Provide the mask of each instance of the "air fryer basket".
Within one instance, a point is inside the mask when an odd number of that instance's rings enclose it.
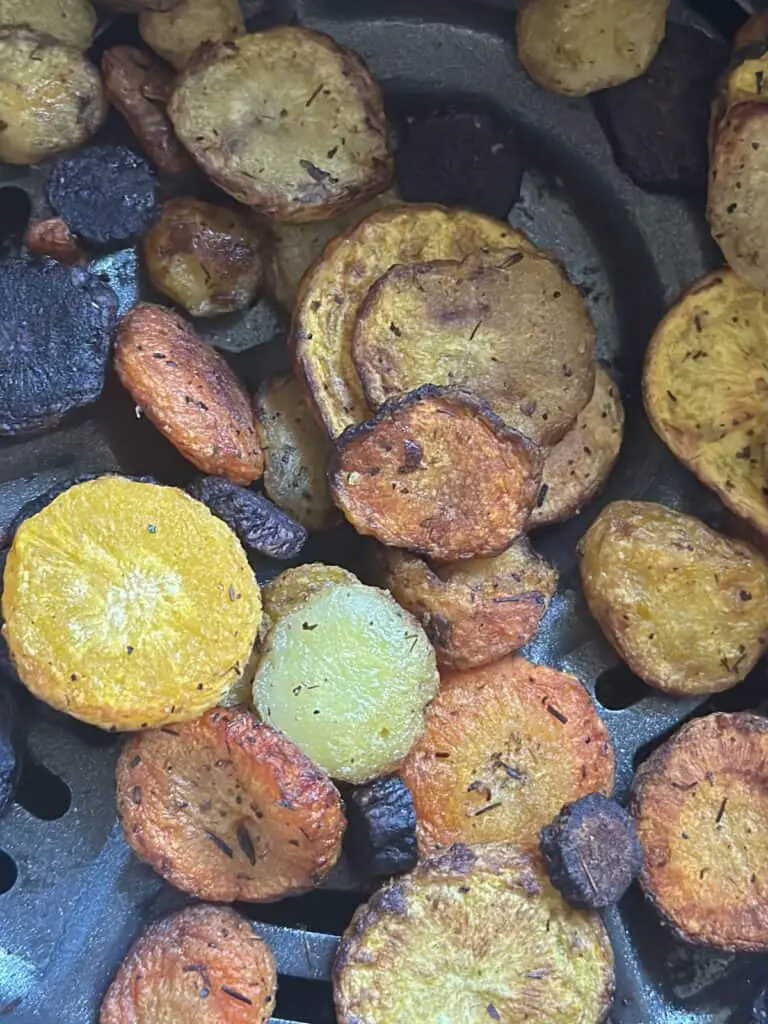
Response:
[[[535,544],[560,570],[560,590],[527,656],[576,674],[592,691],[618,751],[618,796],[624,797],[636,763],[684,719],[712,708],[758,708],[767,669],[761,666],[737,689],[708,701],[669,699],[649,689],[622,665],[589,616],[577,584],[575,544],[604,503],[619,497],[660,501],[728,530],[729,514],[672,457],[653,433],[641,409],[640,372],[645,344],[664,311],[691,281],[720,262],[699,207],[681,199],[643,193],[618,171],[589,99],[571,100],[546,93],[528,80],[514,57],[512,3],[504,0],[245,0],[250,28],[292,20],[327,32],[360,52],[383,85],[394,130],[407,114],[435,107],[488,110],[517,130],[526,165],[522,196],[509,219],[559,258],[585,297],[599,332],[599,356],[617,379],[627,409],[627,433],[622,455],[604,493],[580,517],[542,533]],[[18,1024],[93,1024],[109,978],[143,923],[186,901],[132,856],[115,821],[113,769],[120,740],[39,705],[19,686],[29,744],[15,804],[0,824],[0,1017]],[[617,990],[612,1024],[747,1024],[753,998],[768,978],[766,957],[718,955],[686,947],[668,933],[635,889],[606,918],[617,956]],[[22,505],[59,481],[78,474],[110,470],[153,475],[164,483],[186,483],[191,469],[143,420],[137,419],[130,401],[113,379],[100,403],[48,436],[0,442],[0,538]],[[275,951],[280,976],[276,1020],[328,1024],[334,1020],[329,979],[337,938],[366,893],[365,885],[342,863],[320,891],[272,905],[240,906]],[[248,313],[211,322],[205,329],[251,388],[287,362],[284,320],[264,302]],[[0,242],[5,253],[14,250],[28,216],[45,213],[38,170],[0,169]],[[673,3],[672,17],[729,35],[745,15],[735,0],[702,0],[697,4]],[[102,257],[99,268],[128,306],[143,287],[135,249]],[[351,530],[341,528],[313,539],[305,558],[341,562],[354,570],[358,546]],[[117,19],[105,26],[96,47],[135,40],[132,19]],[[264,565],[265,576],[280,568]]]

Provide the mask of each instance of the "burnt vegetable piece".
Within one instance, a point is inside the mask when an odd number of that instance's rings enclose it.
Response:
[[[95,401],[103,389],[115,324],[117,301],[111,289],[82,269],[68,267],[52,261],[34,262],[12,260],[0,266],[0,435],[14,435],[38,431],[55,426],[67,412]]]
[[[640,870],[642,855],[633,820],[620,804],[598,793],[594,793],[564,807],[555,820],[540,831],[540,847],[551,881],[572,906],[584,909],[600,909],[618,902]]]
[[[109,244],[126,242],[143,233],[152,221],[156,208],[156,176],[146,159],[124,146],[101,145],[92,146],[58,158],[49,167],[46,178],[46,193],[51,206],[65,221],[73,232],[94,243]]]
[[[290,559],[299,554],[307,539],[307,532],[303,527],[262,495],[218,477],[207,477],[191,485],[190,490],[191,495],[207,505],[211,512],[226,523],[236,534],[247,551],[277,559]]]
[[[416,816],[411,792],[398,776],[390,776],[378,779],[369,784],[350,788],[344,796],[348,823],[348,829],[345,841],[347,851],[357,870],[366,875],[383,877],[401,873],[414,867],[417,859]]]
[[[432,202],[450,206],[461,206],[504,219],[519,198],[523,167],[518,139],[511,126],[498,123],[486,113],[449,110],[433,112],[424,117],[408,118],[402,129],[396,157],[397,185],[403,200],[413,202]]]
[[[0,818],[6,812],[12,800],[19,774],[20,764],[19,708],[16,699],[4,679],[0,683]]]

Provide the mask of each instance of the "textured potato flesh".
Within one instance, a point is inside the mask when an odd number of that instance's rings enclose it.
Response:
[[[768,725],[763,717],[747,713],[731,714],[715,713],[687,724],[641,766],[633,786],[631,805],[645,857],[640,882],[658,908],[687,940],[725,949],[768,950],[768,834]]]
[[[459,260],[482,248],[518,248],[534,251],[525,236],[500,221],[466,210],[414,205],[391,208],[373,214],[350,231],[328,244],[322,256],[303,279],[295,309],[291,333],[298,369],[304,374],[319,413],[330,435],[336,438],[347,427],[367,419],[370,415],[353,359],[353,334],[360,308],[372,285],[394,265],[441,260]]]
[[[603,368],[597,367],[594,390],[591,400],[577,418],[576,422],[560,442],[545,452],[540,490],[527,524],[533,529],[564,520],[576,514],[596,495],[607,479],[619,455],[624,434],[624,410],[617,386]]]
[[[90,45],[97,20],[96,14],[89,0],[39,0],[35,3],[31,3],[26,0],[0,0],[0,25],[8,26],[17,25],[50,36],[64,44],[84,50]]]
[[[593,393],[595,330],[578,291],[553,260],[508,248],[472,254],[462,262],[445,261],[393,266],[371,289],[359,313],[353,340],[355,365],[371,408],[378,409],[386,400],[428,384],[465,388],[485,400],[504,422],[538,443],[551,444],[563,437]]]
[[[330,441],[314,420],[303,389],[292,375],[274,377],[263,387],[256,398],[256,412],[265,463],[263,483],[266,493],[278,505],[309,530],[324,530],[339,520],[339,514],[331,498],[326,479],[326,469],[331,450]]]
[[[768,499],[765,492],[765,453],[768,440],[768,299],[763,292],[744,283],[730,270],[725,269],[706,276],[680,300],[659,325],[648,349],[643,384],[645,405],[653,427],[679,460],[689,467],[734,513],[746,519],[762,533],[768,533]]]
[[[625,82],[643,73],[651,63],[664,36],[669,0],[524,0],[517,15],[517,50],[520,61],[533,79],[541,86],[565,95],[580,96]]]
[[[446,667],[467,668],[494,661],[522,647],[533,637],[557,587],[557,572],[533,551],[526,539],[520,539],[498,556],[432,566],[418,557],[395,549],[385,549],[382,553],[384,582],[398,602],[418,618],[435,647],[438,663]]]
[[[414,872],[384,887],[357,912],[340,945],[335,968],[335,999],[339,1024],[393,1024],[397,1022],[484,1024],[490,1020],[521,1024],[600,1024],[612,997],[613,958],[608,937],[598,916],[570,909],[535,865],[506,843],[475,848],[458,847],[441,858],[423,863]]]
[[[580,567],[583,589],[591,611],[622,658],[638,676],[657,688],[682,695],[714,692],[732,687],[745,677],[768,646],[768,563],[752,546],[721,535],[694,518],[652,503],[619,501],[606,507],[580,543]]]
[[[739,61],[728,70],[721,83],[720,90],[721,116],[729,108],[737,103],[749,101],[765,101],[768,97],[768,53],[760,56],[745,58]]]
[[[406,754],[422,727],[424,706],[436,693],[438,682],[433,649],[419,624],[386,593],[373,588],[347,584],[327,587],[310,596],[303,604],[280,618],[270,632],[254,684],[254,704],[263,719],[287,734],[306,755],[336,778],[359,783],[393,768]]]
[[[214,704],[239,677],[248,661],[262,614],[259,589],[241,546],[230,530],[201,504],[175,489],[111,476],[72,487],[19,527],[6,562],[2,603],[6,639],[19,675],[33,693],[56,708],[105,729],[137,729],[195,717]]]
[[[321,563],[306,563],[283,572],[265,587],[262,595],[263,607],[262,634],[264,635],[279,619],[293,611],[310,596],[318,591],[335,584],[355,585],[360,581],[350,572],[340,567]]]
[[[185,68],[199,47],[205,43],[217,43],[245,34],[245,25],[238,0],[183,0],[167,12],[146,10],[139,14],[139,31],[144,41],[159,55],[178,71]]]
[[[523,531],[540,485],[540,453],[525,437],[506,428],[488,409],[466,392],[453,393],[427,386],[383,407],[374,420],[346,431],[340,440],[328,471],[333,498],[358,532],[373,536],[388,546],[410,549],[434,559],[448,561],[500,553]]]
[[[0,136],[0,161],[23,165],[32,164],[83,143],[99,128],[105,117],[107,107],[98,73],[74,48],[55,42],[45,36],[19,28],[1,28],[0,33],[0,64],[4,68],[0,83],[0,120],[6,125]]]
[[[278,220],[306,221],[327,219],[389,186],[391,166],[385,120],[379,90],[358,58],[323,35],[296,27],[282,26],[222,44],[184,72],[172,97],[168,111],[180,138],[213,181],[243,203],[259,206]]]
[[[427,710],[425,729],[401,767],[400,774],[413,795],[417,815],[420,852],[427,853],[455,842],[481,843],[508,841],[531,853],[538,849],[539,830],[556,816],[564,805],[592,792],[612,793],[615,763],[611,741],[587,691],[576,678],[543,666],[535,666],[519,656],[503,658],[495,664],[462,672],[443,672],[440,693]]]

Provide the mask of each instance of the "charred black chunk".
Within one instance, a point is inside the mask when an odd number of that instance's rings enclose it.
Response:
[[[401,196],[405,201],[438,203],[450,206],[461,206],[504,219],[519,197],[523,168],[517,137],[508,125],[497,123],[483,112],[441,111],[419,118],[409,118],[404,124],[396,157],[397,181]]]
[[[390,876],[407,871],[415,865],[417,857],[416,818],[411,792],[398,776],[379,778],[372,783],[348,788],[345,792],[345,799],[348,827],[345,839],[346,848],[351,861],[360,873],[370,877]]]
[[[0,680],[0,817],[4,814],[13,799],[20,768],[20,712],[12,691]]]
[[[105,245],[125,242],[144,233],[155,215],[157,203],[157,181],[155,173],[146,159],[124,146],[103,145],[89,147],[54,159],[48,170],[46,181],[47,196],[52,207],[74,233],[92,242]]]
[[[225,522],[237,535],[247,552],[282,560],[291,559],[299,553],[307,540],[307,530],[262,495],[218,477],[205,477],[190,486],[189,490],[193,497],[206,504],[212,513]]]
[[[0,434],[13,435],[39,431],[56,425],[67,412],[95,401],[103,390],[116,319],[117,301],[111,289],[82,269],[63,265],[55,261],[31,262],[12,260],[0,266]]]
[[[603,91],[595,96],[597,112],[611,141],[618,166],[638,185],[650,191],[681,193],[703,193],[706,187],[708,158],[707,139],[711,99],[717,79],[727,66],[729,54],[725,44],[694,28],[670,22],[657,55],[646,73],[620,86]]]
[[[552,882],[573,907],[594,909],[606,907],[619,901],[641,868],[641,852],[633,820],[620,804],[599,794],[592,794],[564,807],[555,820],[540,831],[541,851]]]

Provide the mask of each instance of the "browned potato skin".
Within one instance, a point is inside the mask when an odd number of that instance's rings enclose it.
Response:
[[[22,26],[33,31],[49,35],[66,45],[85,50],[90,46],[97,21],[97,16],[89,0],[37,0],[31,3],[26,0],[0,0],[0,25],[9,26]]]
[[[254,206],[273,219],[296,224],[331,219],[388,188],[394,172],[381,91],[360,58],[324,34],[292,26],[282,26],[202,49],[180,76],[169,106],[170,117],[181,140],[213,182],[245,205]],[[284,118],[296,144],[295,154],[274,150],[274,163],[263,164],[268,147],[251,146],[259,156],[247,149],[264,118],[255,119],[250,112],[242,125],[234,123],[229,92],[236,92],[243,107],[248,90],[254,98],[271,97],[270,118]],[[306,115],[310,101],[323,105],[321,122]],[[273,67],[265,67],[267,55],[277,64],[278,54],[284,55],[279,79]],[[363,135],[368,141],[367,153],[349,155],[352,142],[359,148]],[[230,115],[226,121],[213,122],[217,104]],[[309,96],[296,95],[310,82]],[[332,107],[325,97],[338,92]],[[330,84],[318,76],[327,74],[335,79]],[[317,137],[318,125],[323,124],[323,140]],[[341,117],[344,102],[349,104],[349,113]],[[304,173],[297,181],[296,164]],[[294,129],[291,119],[302,121]],[[335,124],[334,113],[341,119]]]
[[[405,548],[443,562],[502,553],[523,530],[540,484],[541,456],[538,448],[520,434],[506,427],[487,405],[466,392],[427,385],[402,398],[385,404],[371,421],[347,429],[337,442],[327,471],[332,497],[358,532],[375,537],[388,546]]]
[[[246,29],[238,0],[181,0],[168,12],[146,10],[139,13],[139,31],[144,41],[161,57],[178,71],[183,70],[201,45],[208,43],[219,43],[245,33]]]
[[[95,0],[96,6],[109,12],[135,14],[145,10],[160,11],[169,11],[179,4],[182,0]]]
[[[0,162],[21,165],[29,165],[81,144],[97,131],[106,116],[107,106],[98,72],[76,48],[64,45],[52,37],[22,28],[2,27],[0,31],[0,61],[3,67],[3,78],[0,82],[0,120],[4,125],[0,135]]]
[[[197,905],[185,909],[149,925],[134,944],[119,968],[102,1002],[99,1024],[157,1024],[161,1021],[189,1024],[266,1024],[274,1008],[277,980],[274,959],[268,945],[256,935],[250,922],[229,908]]]
[[[327,874],[339,858],[345,822],[340,795],[328,777],[283,734],[261,722],[250,711],[214,708],[197,720],[134,735],[124,747],[117,764],[117,809],[126,839],[133,850],[171,884],[202,899],[225,902],[239,900],[254,902],[270,901],[311,889]]]
[[[33,221],[28,224],[23,241],[29,252],[36,255],[49,257],[70,266],[86,264],[88,260],[87,254],[81,247],[63,219],[56,217]]]
[[[392,548],[380,548],[376,551],[374,571],[400,604],[418,618],[435,649],[440,667],[462,669],[493,662],[521,648],[534,636],[556,590],[557,574],[531,547],[526,538],[521,538],[500,555],[433,567],[415,555]]]
[[[644,860],[639,884],[676,933],[686,941],[726,951],[768,951],[768,846],[764,824],[768,809],[768,721],[763,716],[744,712],[732,714],[714,713],[685,724],[640,766],[631,789],[630,809],[635,817]]]
[[[565,520],[578,514],[602,489],[619,455],[624,433],[624,411],[618,388],[605,371],[598,365],[593,396],[577,418],[576,423],[560,442],[545,452],[540,490],[528,522],[529,529],[535,529]]]
[[[101,63],[102,77],[106,94],[109,100],[123,116],[149,158],[163,174],[178,175],[191,169],[193,163],[176,137],[165,109],[175,78],[172,72],[147,51],[131,46],[116,46],[105,51]]]
[[[259,478],[263,471],[263,456],[258,440],[251,402],[245,390],[221,356],[199,339],[190,325],[170,309],[141,303],[125,316],[119,326],[115,352],[115,365],[121,380],[141,410],[186,458],[205,473],[225,477],[234,483],[247,484]]]
[[[265,235],[245,212],[188,197],[173,198],[164,204],[159,218],[144,238],[143,255],[150,279],[155,288],[196,317],[210,317],[246,309],[255,301],[263,284]]]
[[[620,501],[607,505],[579,544],[581,582],[590,610],[623,660],[648,684],[669,693],[684,696],[712,693],[729,689],[745,678],[768,647],[768,562],[751,545],[720,535],[698,520],[653,503]]]
[[[754,14],[747,20],[735,34],[733,46],[735,52],[755,44],[761,44],[768,41],[768,12],[762,11]]]

